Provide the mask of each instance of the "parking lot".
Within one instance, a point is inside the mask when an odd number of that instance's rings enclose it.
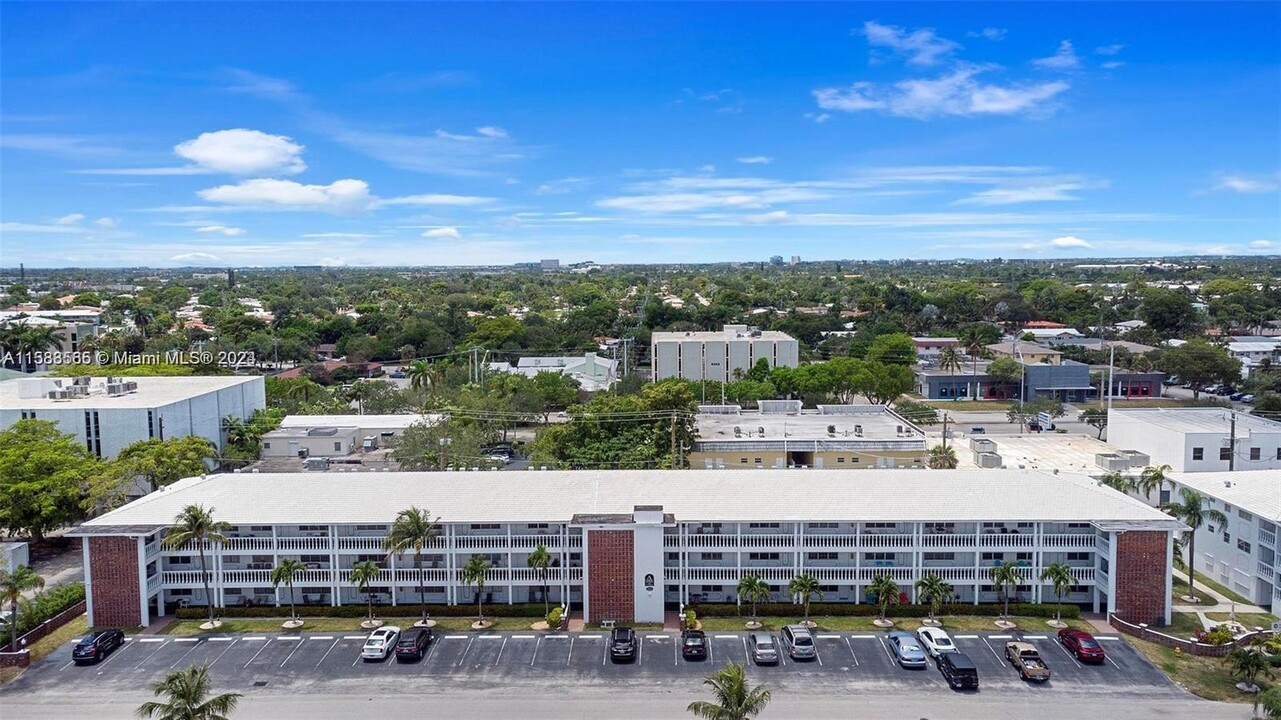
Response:
[[[751,679],[777,687],[821,687],[832,692],[898,688],[905,691],[952,692],[932,664],[925,670],[904,670],[893,660],[882,633],[816,633],[818,658],[800,663],[785,657],[778,666],[754,666],[748,659],[745,633],[709,633],[710,657],[695,662],[681,658],[677,633],[640,631],[637,660],[616,665],[608,656],[608,633],[438,633],[422,660],[415,662],[364,662],[359,657],[364,634],[294,634],[192,637],[136,636],[98,665],[76,666],[70,662],[70,644],[35,665],[2,692],[130,691],[145,687],[173,668],[208,663],[216,685],[233,689],[296,690],[317,683],[374,687],[390,692],[415,692],[434,686],[446,688],[459,681],[471,686],[518,686],[525,683],[579,685],[589,684],[696,685],[705,675],[732,661],[746,664]],[[1052,633],[957,633],[952,638],[979,666],[982,693],[1038,693],[1077,692],[1149,695],[1180,694],[1164,675],[1117,636],[1099,636],[1110,657],[1104,665],[1082,665],[1061,648]],[[1036,645],[1054,672],[1051,680],[1038,686],[1023,682],[1003,657],[1003,642],[1018,638]]]

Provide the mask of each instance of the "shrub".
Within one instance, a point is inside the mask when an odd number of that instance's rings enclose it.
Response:
[[[690,626],[694,626],[697,620],[697,612],[693,609],[687,609],[685,613],[686,624]]]
[[[18,625],[18,633],[19,637],[62,612],[85,600],[85,588],[83,583],[70,583],[57,586],[36,596],[32,601],[20,601]],[[10,625],[6,622],[0,630],[0,646],[8,644]],[[5,610],[10,608],[6,605]]]
[[[311,606],[301,605],[297,607],[298,617],[329,618],[364,618],[367,606],[354,604],[343,606]],[[277,618],[287,616],[290,608],[286,605],[278,608],[273,606],[257,606],[220,608],[215,612],[225,618]],[[496,604],[485,607],[486,614],[501,617],[518,617],[539,618],[544,616],[542,605],[523,604],[511,605]],[[428,614],[440,617],[475,617],[475,608],[473,604],[453,605],[427,605]],[[416,617],[421,615],[421,606],[416,604],[404,604],[399,606],[375,605],[375,612],[380,618],[403,617]],[[203,619],[207,617],[207,609],[203,607],[179,608],[175,614],[178,619]]]
[[[1209,631],[1197,631],[1194,636],[1197,642],[1213,645],[1224,645],[1233,641],[1235,637],[1232,631],[1226,625],[1218,625]]]
[[[546,615],[546,621],[550,629],[555,629],[559,627],[560,621],[564,610],[558,606],[549,611]]]
[[[879,615],[879,606],[871,604],[836,603],[811,603],[810,616],[870,617]],[[1002,614],[1003,606],[999,604],[943,604],[939,612],[940,616],[952,615],[985,616],[995,617]],[[1051,604],[1010,603],[1010,614],[1017,616],[1053,618],[1057,607]],[[802,606],[790,603],[768,603],[758,605],[758,615],[780,617],[801,616]],[[738,605],[730,603],[720,604],[699,604],[690,610],[704,617],[733,617],[738,615]],[[902,618],[928,617],[930,609],[929,604],[905,604],[894,606],[894,616]],[[1070,619],[1080,618],[1081,610],[1079,606],[1064,604],[1062,610],[1062,617]]]

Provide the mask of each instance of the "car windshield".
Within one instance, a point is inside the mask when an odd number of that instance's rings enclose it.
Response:
[[[950,638],[944,637],[933,637],[932,641],[936,646],[943,647],[947,647],[952,645]]]
[[[914,644],[909,642],[902,643],[902,649],[906,652],[919,652],[920,648]]]
[[[809,646],[813,645],[812,640],[809,636],[803,635],[799,635],[795,637],[795,644],[798,646]]]
[[[764,638],[766,639],[757,639],[756,643],[757,647],[764,649],[773,649],[773,643],[772,639]]]

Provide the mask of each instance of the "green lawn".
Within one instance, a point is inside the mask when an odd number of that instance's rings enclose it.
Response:
[[[664,623],[633,623],[626,626],[638,631],[662,631],[664,627]],[[588,623],[584,625],[586,630],[604,630],[602,626],[596,623]]]
[[[1187,583],[1176,578],[1172,586],[1171,601],[1172,605],[1201,605],[1212,606],[1217,604],[1217,600],[1210,596],[1201,589],[1198,596],[1199,602],[1195,603],[1189,603],[1179,597],[1187,592]]]
[[[278,632],[282,631],[281,625],[287,617],[275,618],[226,618],[216,632],[230,634]],[[303,618],[305,624],[295,632],[367,632],[360,627],[363,618]],[[510,631],[528,631],[537,618],[487,618],[495,623],[489,630]],[[196,635],[210,633],[199,628],[204,620],[181,620],[173,623],[164,629],[163,634],[174,635]],[[471,630],[472,617],[436,617],[438,631],[458,632]],[[412,617],[384,619],[387,624],[404,628],[412,625],[418,618]]]
[[[1127,636],[1124,638],[1168,675],[1177,684],[1196,695],[1211,700],[1250,704],[1254,696],[1241,692],[1235,688],[1236,681],[1229,673],[1223,659],[1197,656],[1186,653],[1175,653],[1175,649]],[[1265,677],[1257,682],[1264,689],[1270,686]]]
[[[1250,600],[1231,590],[1209,577],[1198,571],[1195,572],[1195,583],[1194,587],[1209,587],[1225,597],[1242,604],[1255,605]],[[1174,584],[1176,592],[1180,592],[1180,583],[1177,577]],[[1182,589],[1181,592],[1186,592],[1187,583],[1184,580],[1181,584]]]
[[[932,400],[918,400],[918,401],[940,410],[967,411],[1007,412],[1015,404],[1007,401],[946,400]]]
[[[1190,639],[1196,632],[1204,629],[1199,617],[1193,613],[1179,613],[1172,613],[1172,620],[1169,626],[1151,628],[1165,634],[1184,639]]]
[[[1278,620],[1278,616],[1268,613],[1236,613],[1235,617],[1237,621],[1248,628],[1261,627],[1265,629],[1269,629],[1272,623]],[[1206,617],[1217,622],[1222,622],[1231,619],[1230,613],[1206,613]]]
[[[34,663],[47,656],[66,643],[87,633],[88,629],[87,617],[82,615],[30,646],[31,663]],[[0,668],[0,685],[9,682],[21,675],[24,669],[13,667]]]
[[[823,631],[882,631],[873,622],[876,617],[816,616],[809,618],[818,625],[817,629]],[[995,630],[996,617],[986,616],[941,616],[944,629],[960,631]],[[708,617],[700,618],[701,627],[706,631],[742,631],[749,617]],[[798,616],[776,617],[761,616],[759,620],[767,631],[777,631],[784,625],[800,622]],[[1012,616],[1011,620],[1023,629],[1047,630],[1051,628],[1045,623],[1049,618]],[[923,626],[920,618],[894,618],[891,612],[889,618],[895,621],[894,629],[914,630]],[[1066,623],[1089,631],[1092,627],[1084,621],[1068,619]]]

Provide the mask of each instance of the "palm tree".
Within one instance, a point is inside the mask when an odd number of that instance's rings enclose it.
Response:
[[[421,564],[422,551],[431,544],[439,532],[439,527],[428,511],[412,506],[399,513],[382,547],[389,555],[400,554],[412,550],[414,554],[414,563],[418,578],[418,586],[422,611],[422,624],[427,625],[427,610],[425,600],[425,582]]]
[[[760,714],[771,700],[770,691],[763,685],[749,686],[746,680],[743,665],[731,662],[723,669],[704,679],[704,684],[711,688],[715,698],[713,702],[697,701],[688,704],[687,711],[704,720],[748,720]]]
[[[1049,581],[1052,585],[1057,601],[1056,615],[1055,619],[1057,624],[1061,624],[1061,612],[1062,596],[1078,581],[1071,566],[1064,563],[1052,563],[1045,568],[1040,576],[1041,582]]]
[[[29,326],[24,323],[17,335],[16,349],[21,355],[21,371],[26,372],[28,368],[28,361],[33,354],[40,353],[47,350],[55,350],[61,347],[61,340],[57,333],[59,329],[47,326]]]
[[[768,601],[770,589],[768,583],[758,576],[743,576],[737,583],[737,593],[740,598],[746,598],[752,604],[752,621],[757,622],[757,608],[758,602]]]
[[[1167,463],[1159,466],[1149,466],[1144,468],[1138,478],[1133,484],[1135,490],[1143,493],[1146,498],[1150,499],[1153,490],[1160,490],[1165,486],[1166,474],[1173,469]]]
[[[553,559],[545,546],[540,542],[527,558],[527,566],[535,571],[536,576],[540,580],[545,607],[545,617],[549,612],[549,596],[547,580],[549,568]]]
[[[1195,554],[1195,544],[1196,532],[1208,521],[1222,525],[1227,524],[1227,518],[1224,513],[1208,505],[1205,497],[1191,488],[1180,488],[1180,502],[1165,503],[1161,509],[1180,520],[1191,529],[1187,534],[1187,558],[1186,562],[1188,578],[1188,596],[1194,596]]]
[[[811,598],[816,597],[822,601],[823,595],[820,582],[813,575],[806,573],[795,577],[789,582],[788,591],[793,597],[800,596],[803,605],[804,621],[808,625]]]
[[[1237,686],[1244,691],[1251,692],[1258,692],[1258,687],[1256,683],[1259,676],[1271,676],[1271,665],[1268,657],[1257,649],[1250,647],[1243,647],[1232,650],[1223,658],[1232,676],[1241,679],[1241,684]]]
[[[288,588],[292,619],[297,620],[296,608],[294,598],[293,585],[295,577],[306,568],[299,559],[286,557],[281,559],[277,566],[270,572],[270,579],[274,587],[278,588],[280,584],[285,584]]]
[[[381,569],[376,563],[367,560],[354,563],[350,573],[350,581],[356,584],[359,591],[366,595],[368,606],[368,620],[373,621],[372,597],[369,591],[369,585],[380,576]]]
[[[0,600],[10,603],[12,610],[10,621],[10,629],[11,651],[16,653],[17,647],[19,611],[19,602],[25,592],[42,589],[45,584],[45,579],[27,565],[19,565],[12,572],[0,568]]]
[[[1101,484],[1123,493],[1128,493],[1136,488],[1134,480],[1122,473],[1117,471],[1110,471],[1104,475],[1100,480]]]
[[[410,363],[407,369],[407,374],[410,381],[410,388],[413,390],[430,390],[436,383],[436,378],[435,371],[432,365],[426,361],[422,360],[417,360]]]
[[[140,718],[157,718],[161,720],[226,720],[237,705],[242,695],[238,693],[226,693],[209,698],[210,682],[207,665],[193,666],[184,669],[171,671],[160,681],[153,685],[154,694],[158,697],[166,697],[166,702],[145,702],[137,708],[136,715]]]
[[[1269,720],[1281,720],[1281,686],[1274,686],[1260,693],[1256,697],[1256,702],[1263,707],[1263,717]]]
[[[1022,567],[1013,562],[1005,561],[1001,565],[991,568],[990,574],[993,583],[1003,595],[1004,601],[1004,611],[1002,617],[1008,620],[1008,610],[1011,587],[1017,592],[1017,588],[1023,581],[1023,574]]]
[[[148,306],[139,305],[133,310],[131,314],[134,326],[145,339],[147,333],[147,329],[155,319],[155,313],[153,309]]]
[[[954,448],[946,445],[939,445],[931,448],[928,453],[928,464],[931,469],[955,469],[958,465],[958,460]]]
[[[896,581],[888,573],[875,576],[866,589],[875,595],[880,609],[880,620],[886,620],[888,606],[899,602],[900,589]]]
[[[944,347],[939,355],[938,362],[938,367],[942,370],[952,372],[956,372],[960,370],[961,366],[960,354],[955,347]]]
[[[930,606],[929,620],[934,621],[944,601],[950,599],[953,594],[953,587],[936,573],[930,573],[915,582],[919,600],[926,600]]]
[[[490,565],[484,556],[476,555],[470,558],[460,571],[463,582],[476,587],[476,595],[478,606],[478,620],[484,623],[483,610],[483,590]]]
[[[1000,331],[994,326],[984,323],[972,323],[961,328],[958,337],[959,343],[972,358],[974,375],[977,375],[977,360],[987,354],[987,345],[1000,341]]]
[[[163,542],[164,546],[174,550],[192,541],[198,550],[201,564],[201,577],[204,587],[209,623],[214,623],[214,603],[211,592],[205,554],[205,543],[212,545],[224,543],[227,539],[225,533],[231,529],[230,523],[214,520],[214,508],[205,509],[202,505],[193,504],[185,507],[175,518],[174,524],[169,530]]]

